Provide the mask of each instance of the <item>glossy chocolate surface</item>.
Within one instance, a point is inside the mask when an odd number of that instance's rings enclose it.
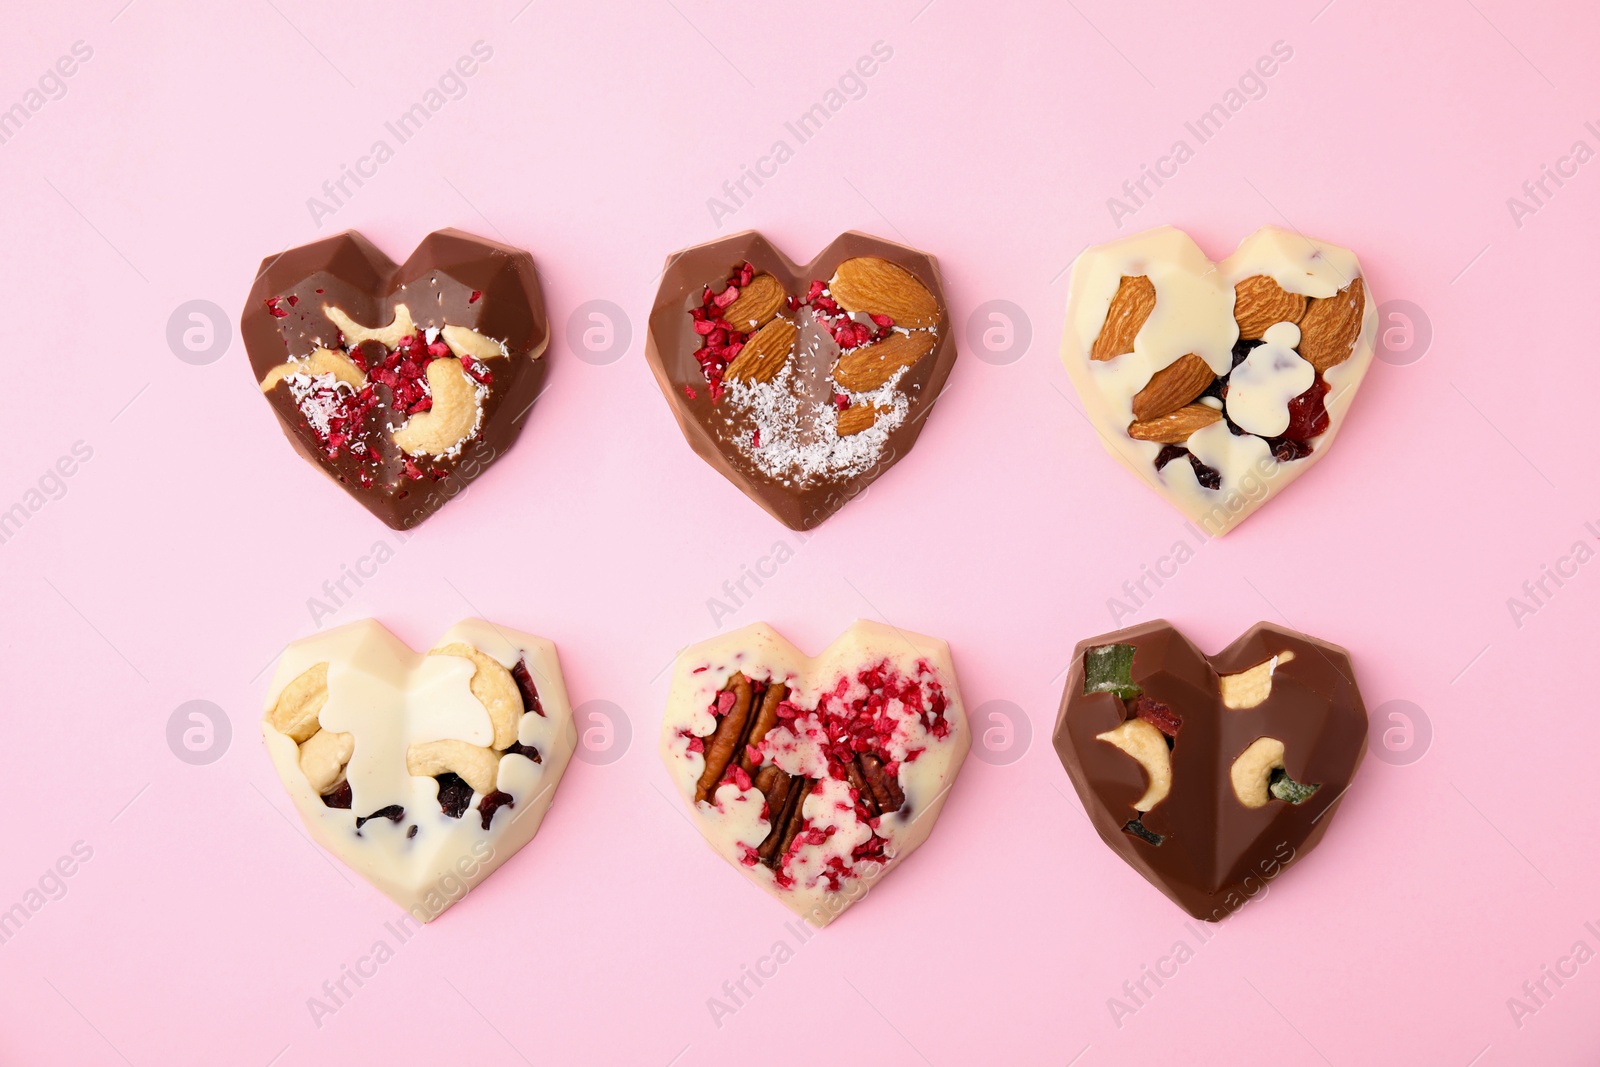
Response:
[[[504,344],[508,355],[483,361],[492,378],[481,401],[482,416],[476,431],[453,455],[409,457],[390,439],[389,429],[405,422],[405,414],[391,409],[392,390],[377,383],[380,403],[361,419],[362,454],[331,448],[308,421],[283,381],[265,393],[289,439],[307,460],[315,464],[391,528],[408,530],[438,510],[512,446],[544,379],[548,327],[537,272],[529,253],[449,228],[429,234],[399,266],[360,234],[348,232],[265,258],[241,316],[241,328],[257,383],[290,358],[301,359],[320,347],[341,348],[341,332],[323,310],[335,306],[363,327],[383,327],[395,319],[394,305],[405,304],[419,331],[459,325]],[[381,346],[369,341],[362,347],[381,359]]]
[[[1075,650],[1054,734],[1055,747],[1100,837],[1129,864],[1193,917],[1216,922],[1236,910],[1321,840],[1367,749],[1367,716],[1347,653],[1341,648],[1271,624],[1259,623],[1218,654],[1209,658],[1167,622],[1160,620],[1082,641]],[[1107,691],[1086,692],[1085,651],[1109,645],[1132,645],[1131,681],[1141,694],[1168,707],[1182,722],[1170,741],[1171,788],[1167,796],[1142,815],[1136,808],[1150,780],[1139,761],[1100,737],[1135,716],[1136,698]],[[1229,772],[1236,758],[1263,736],[1284,742],[1283,769],[1294,782],[1318,787],[1299,804],[1272,797],[1262,807],[1250,808],[1238,799]],[[1225,707],[1218,675],[1235,675],[1273,660],[1270,693],[1255,707]]]
[[[649,321],[647,358],[684,435],[696,453],[790,529],[805,530],[819,525],[907,454],[914,445],[955,361],[956,350],[936,260],[925,253],[854,231],[840,235],[810,262],[799,266],[759,233],[747,231],[679,252],[669,258]],[[821,476],[803,483],[765,472],[737,447],[734,438],[752,433],[750,423],[731,415],[726,393],[716,399],[695,354],[701,343],[691,316],[707,286],[718,290],[745,261],[780,280],[788,294],[804,297],[813,281],[828,282],[841,262],[858,257],[878,257],[908,270],[937,299],[939,311],[934,351],[907,370],[897,385],[910,402],[905,419],[889,432],[882,451],[865,470],[843,476]],[[802,327],[795,372],[802,376],[802,390],[825,401],[829,392],[828,373],[841,350],[825,331]]]

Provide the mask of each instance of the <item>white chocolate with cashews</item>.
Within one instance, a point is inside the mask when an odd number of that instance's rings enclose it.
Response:
[[[422,922],[433,920],[525,844],[536,834],[576,745],[576,733],[554,645],[547,640],[476,620],[463,621],[445,633],[429,655],[417,652],[369,618],[288,645],[266,696],[262,730],[269,756],[311,837]],[[525,664],[538,693],[540,714],[518,706],[513,743],[538,751],[539,761],[494,747],[508,737],[479,693],[493,701],[504,696],[503,682],[520,661]],[[441,810],[435,773],[458,773],[474,789],[471,806],[456,819]],[[489,829],[483,829],[480,804],[492,790],[509,794],[513,803],[491,812]],[[348,785],[350,808],[329,807],[322,794]],[[401,819],[369,818],[358,828],[358,818],[396,807],[404,810]],[[490,686],[473,682],[497,669]]]

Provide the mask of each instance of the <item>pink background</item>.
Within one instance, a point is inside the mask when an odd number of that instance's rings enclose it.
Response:
[[[0,855],[0,909],[21,901],[78,841],[93,854],[0,950],[0,1062],[81,1064],[628,1063],[801,1062],[806,1041],[831,1059],[884,1063],[1581,1064],[1600,1051],[1600,962],[1590,962],[1519,1026],[1506,1002],[1583,940],[1598,950],[1594,693],[1570,668],[1593,657],[1600,563],[1587,562],[1535,612],[1515,620],[1506,601],[1600,528],[1592,434],[1600,161],[1587,163],[1519,226],[1506,201],[1600,125],[1595,15],[1583,5],[1481,0],[1201,5],[944,0],[772,7],[680,0],[593,4],[345,5],[99,0],[95,4],[10,6],[0,108],[16,102],[80,39],[93,54],[0,150],[6,349],[0,506],[42,504],[0,548],[8,828]],[[1349,647],[1379,736],[1394,700],[1415,704],[1432,729],[1369,759],[1322,848],[1231,920],[1119,1028],[1107,1002],[1191,933],[1183,916],[1097,841],[1048,741],[1072,644],[1114,627],[1107,601],[1185,536],[1182,518],[1102,453],[1056,355],[1069,263],[1084,245],[1170,221],[1219,257],[1259,224],[1287,224],[1358,250],[1378,301],[1411,301],[1433,336],[1374,368],[1331,457],[1224,541],[1207,544],[1129,618],[1169,617],[1211,651],[1258,619],[1278,620]],[[392,534],[293,454],[251,382],[235,319],[261,257],[354,226],[401,259],[427,230],[448,224],[505,239],[537,257],[555,329],[548,390],[514,451],[403,546],[331,621],[376,616],[417,647],[473,613],[556,640],[574,702],[611,701],[632,737],[571,766],[541,835],[455,910],[407,944],[319,1028],[306,1001],[371,950],[399,909],[308,844],[262,750],[256,723],[272,657],[315,627],[307,600]],[[971,760],[931,841],[863,904],[803,946],[719,1029],[706,1003],[785,938],[787,913],[712,855],[683,816],[654,748],[672,654],[717,630],[706,602],[782,541],[795,553],[723,627],[764,619],[813,652],[859,615],[948,638],[968,705],[1015,704]],[[962,356],[914,454],[807,540],[783,530],[687,449],[643,361],[641,332],[664,254],[745,226],[764,229],[799,260],[853,226],[938,254],[957,324],[993,299],[1024,309],[1031,345]],[[319,229],[306,204],[481,39],[493,56]],[[233,321],[233,345],[207,366],[180,361],[166,338],[169,316],[191,299],[217,303]],[[190,766],[168,748],[168,717],[192,698],[220,705],[233,737],[216,762]],[[879,41],[893,54],[809,143],[784,130]],[[1207,144],[1184,130],[1279,41],[1294,53]],[[567,320],[591,299],[626,308],[633,338],[620,358],[572,350]],[[1181,137],[1195,155],[1118,230],[1105,202]],[[706,201],[786,137],[795,154],[731,216],[714,223]],[[44,475],[81,440],[93,455],[59,485]]]

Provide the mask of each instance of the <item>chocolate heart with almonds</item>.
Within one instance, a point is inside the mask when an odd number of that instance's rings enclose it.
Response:
[[[512,446],[544,377],[548,328],[537,274],[529,253],[451,229],[433,232],[398,266],[362,236],[349,232],[266,258],[242,314],[241,330],[258,384],[296,448],[391,528],[410,529],[438,510]]]
[[[1157,621],[1083,641],[1076,648],[1054,734],[1055,748],[1101,838],[1139,873],[1195,918],[1216,922],[1240,907],[1320,841],[1366,752],[1367,718],[1348,655],[1342,648],[1263,622],[1209,658],[1166,621]]]
[[[1167,226],[1085,250],[1074,263],[1062,354],[1088,416],[1108,450],[1212,537],[1224,534],[1320,460],[1331,446],[1373,357],[1378,312],[1351,251],[1273,226],[1258,230],[1221,263],[1212,263],[1187,234]]]
[[[808,264],[798,266],[761,235],[749,230],[670,256],[650,319],[646,356],[691,448],[761,506],[791,529],[806,530],[820,524],[910,451],[948,376],[956,355],[936,260],[924,253],[854,231],[841,235]]]
[[[826,926],[927,839],[971,745],[970,734],[948,647],[943,641],[872,622],[857,621],[816,658],[809,658],[765,624],[756,624],[686,649],[677,661],[662,733],[662,756],[702,835],[719,855],[814,926]]]
[[[377,622],[369,619],[339,627],[286,647],[266,699],[262,729],[268,753],[310,836],[423,923],[438,917],[535,836],[576,746],[576,732],[554,646],[547,640],[472,619],[455,625],[427,654],[417,654]]]

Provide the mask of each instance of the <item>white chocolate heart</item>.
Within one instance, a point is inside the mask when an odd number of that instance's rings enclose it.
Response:
[[[423,923],[436,918],[535,836],[576,746],[576,733],[554,645],[543,639],[478,620],[462,621],[443,635],[435,649],[464,645],[481,652],[484,661],[446,652],[417,654],[377,622],[368,618],[288,645],[266,696],[263,732],[268,752],[311,837]],[[494,791],[509,796],[509,803],[487,808],[489,826],[483,827],[486,793],[478,787],[458,818],[442,810],[436,777],[410,774],[407,754],[465,750],[486,757]],[[513,670],[523,663],[537,692],[537,708],[521,711],[515,743],[538,753],[538,762],[522,751],[496,751],[490,713],[470,687],[476,670]],[[296,729],[297,737],[321,726],[301,744],[278,728],[294,716],[278,713],[278,704],[321,691],[295,682],[309,672],[316,683],[324,669],[326,694],[314,725]],[[349,807],[331,807],[322,797],[331,782],[349,789]],[[324,743],[329,733],[348,736],[350,742]],[[399,819],[373,814],[399,808]],[[317,772],[317,782],[309,781],[306,766]],[[469,771],[482,787],[486,776]]]
[[[1279,459],[1268,439],[1280,436],[1290,424],[1289,401],[1312,388],[1317,369],[1295,349],[1307,350],[1293,321],[1270,326],[1255,349],[1229,374],[1240,329],[1234,318],[1235,286],[1258,275],[1268,277],[1285,293],[1315,301],[1335,297],[1363,275],[1351,251],[1270,225],[1249,236],[1226,260],[1213,264],[1187,234],[1172,227],[1160,227],[1084,251],[1074,264],[1061,354],[1088,416],[1108,450],[1210,536],[1223,535],[1322,458],[1330,448],[1373,357],[1378,312],[1370,291],[1365,291],[1359,325],[1348,355],[1323,371],[1328,428],[1309,439],[1310,455]],[[1156,374],[1192,352],[1227,383],[1226,414],[1244,434],[1231,433],[1226,420],[1195,419],[1181,446],[1216,476],[1216,489],[1203,484],[1192,462],[1182,458],[1154,466],[1168,443],[1132,437],[1133,401]],[[1124,277],[1146,277],[1155,291],[1155,303],[1126,351],[1096,361],[1091,354]],[[1195,397],[1190,404],[1216,409],[1215,397]]]
[[[670,775],[689,806],[698,829],[719,855],[814,926],[824,926],[861,898],[886,873],[927,840],[972,741],[947,644],[942,641],[867,621],[857,621],[816,658],[809,658],[762,622],[688,648],[678,658],[662,732],[661,751]],[[775,766],[793,782],[811,783],[800,808],[804,826],[789,850],[764,863],[759,854],[783,821],[757,786],[731,768],[712,786],[701,787],[714,735],[732,700],[724,690],[741,675],[758,685],[787,686],[777,725],[752,747],[761,756],[754,773]],[[872,721],[872,749],[852,760],[879,759],[904,798],[897,810],[872,815],[870,790],[858,789],[831,732],[841,712]]]

